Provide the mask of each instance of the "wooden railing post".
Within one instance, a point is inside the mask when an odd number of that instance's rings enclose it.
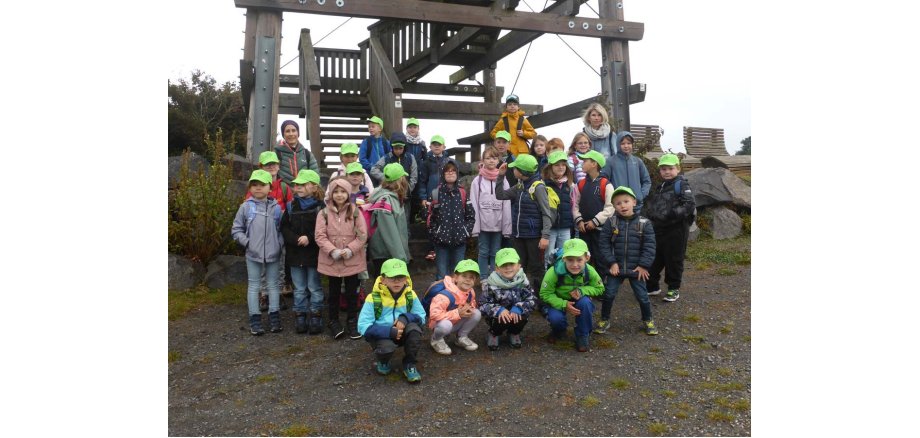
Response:
[[[376,36],[370,36],[369,41],[370,85],[368,97],[372,110],[384,120],[384,134],[388,136],[394,129],[399,130],[402,124],[402,93],[403,87],[397,76],[390,60],[387,56],[383,46]]]
[[[299,48],[300,72],[300,93],[303,98],[303,109],[305,113],[305,117],[308,122],[306,126],[307,137],[310,142],[310,149],[314,156],[321,161],[325,161],[321,143],[320,122],[320,90],[321,86],[320,77],[309,29],[303,28],[301,34]]]

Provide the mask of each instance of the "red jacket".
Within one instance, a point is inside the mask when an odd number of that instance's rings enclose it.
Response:
[[[280,179],[275,179],[271,185],[271,189],[269,193],[269,197],[273,198],[279,203],[282,213],[286,210],[287,203],[293,199],[293,190]],[[247,191],[244,200],[251,198],[251,193]],[[282,183],[284,186],[282,189]]]

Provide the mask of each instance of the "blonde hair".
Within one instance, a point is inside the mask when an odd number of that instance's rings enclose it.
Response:
[[[572,154],[576,153],[575,145],[580,137],[584,137],[587,141],[588,139],[589,144],[592,143],[590,138],[587,134],[583,132],[576,133],[570,145],[568,153],[571,155]]]
[[[391,191],[395,193],[401,204],[405,202],[406,197],[408,190],[408,183],[404,177],[401,177],[395,181],[387,181],[385,180],[382,182],[380,187]]]
[[[564,152],[565,150],[565,146],[563,140],[559,138],[551,138],[547,143],[546,147],[546,151],[547,155],[553,151],[557,149]]]
[[[490,156],[500,159],[501,157],[501,153],[496,146],[488,146],[483,150],[482,155],[482,159],[485,159],[487,155]]]
[[[609,124],[609,117],[607,112],[604,106],[596,102],[589,105],[583,114],[582,118],[585,126],[590,126],[589,116],[592,111],[597,111],[601,115],[602,119],[602,124]]]

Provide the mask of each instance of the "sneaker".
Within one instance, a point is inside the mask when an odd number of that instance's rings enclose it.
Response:
[[[648,291],[647,295],[650,296],[656,296],[660,294],[661,293],[661,289],[657,289],[653,291]]]
[[[522,342],[520,334],[513,334],[509,335],[510,346],[513,348],[518,349],[522,347]]]
[[[306,333],[308,329],[307,318],[307,313],[296,313],[295,318],[295,332],[299,334]]]
[[[494,351],[498,350],[499,346],[499,338],[491,333],[488,333],[487,338],[487,346],[489,350]]]
[[[426,260],[430,261],[434,261],[436,258],[436,253],[433,251],[429,251],[425,258]]]
[[[452,354],[452,350],[450,348],[443,339],[436,341],[432,340],[430,344],[434,350],[436,352],[443,355],[448,355]]]
[[[598,321],[597,325],[593,331],[593,333],[600,334],[605,334],[608,330],[610,326],[610,324],[609,320],[601,320],[599,321]]]
[[[579,352],[585,352],[589,351],[589,336],[580,336],[576,338],[576,350]]]
[[[386,375],[390,373],[391,371],[391,367],[389,363],[385,363],[378,361],[377,360],[376,365],[376,370],[378,374],[382,375]]]
[[[310,314],[308,325],[309,334],[312,335],[320,334],[323,331],[322,326],[322,317],[319,312],[315,312]]]
[[[280,312],[269,312],[270,331],[273,333],[279,333],[283,331],[280,318]]]
[[[348,330],[347,328],[349,338],[353,340],[361,339],[362,336],[357,329],[357,320],[349,320],[348,323]]]
[[[456,344],[462,347],[468,351],[474,351],[478,349],[478,344],[474,343],[469,337],[463,336],[465,337],[458,337]]]
[[[262,293],[259,297],[259,308],[261,312],[265,312],[268,311],[269,305],[269,300],[267,295]]]
[[[420,374],[414,366],[411,366],[404,369],[403,373],[409,383],[416,383],[420,382],[421,378]]]
[[[329,327],[331,336],[335,339],[339,338],[343,335],[345,331],[344,329],[338,320],[334,320],[329,323]]]
[[[255,336],[263,335],[265,332],[262,327],[261,320],[261,314],[259,315],[250,315],[249,321],[250,323],[250,333]]]
[[[660,333],[655,325],[653,320],[649,320],[644,322],[645,327],[647,336],[648,335],[657,335]]]
[[[677,289],[670,289],[663,298],[664,301],[673,302],[678,300],[680,295],[679,294],[679,290]]]

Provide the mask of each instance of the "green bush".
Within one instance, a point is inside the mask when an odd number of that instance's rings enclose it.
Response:
[[[170,194],[168,212],[169,216],[168,237],[169,251],[206,264],[218,255],[227,253],[235,247],[230,235],[233,220],[241,200],[230,195],[231,167],[225,156],[222,134],[219,129],[214,140],[206,134],[204,139],[211,157],[211,164],[209,168],[192,173],[188,166],[190,150],[186,150],[183,154],[182,165],[177,186]]]

